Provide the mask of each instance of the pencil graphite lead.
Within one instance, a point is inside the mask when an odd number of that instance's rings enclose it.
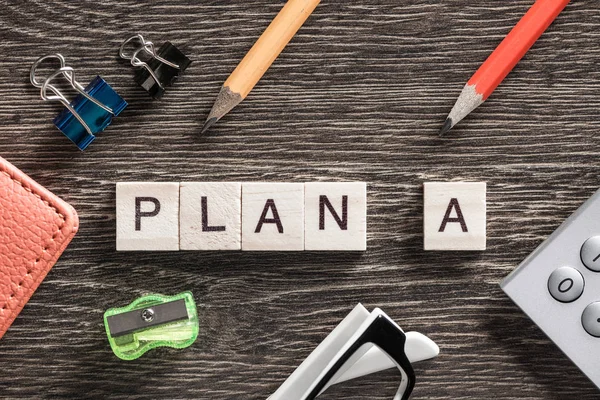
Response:
[[[212,118],[208,118],[203,126],[202,131],[201,129],[201,134],[203,134],[207,131],[218,121],[216,117],[215,119],[214,117]]]
[[[439,132],[439,136],[441,137],[442,136],[452,129],[453,125],[453,122],[451,118],[447,118],[444,123],[442,127]]]

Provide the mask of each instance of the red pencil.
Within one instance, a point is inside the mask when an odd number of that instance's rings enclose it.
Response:
[[[482,65],[467,83],[440,131],[440,136],[444,134],[486,100],[495,89],[515,66],[523,56],[566,6],[571,0],[537,0],[534,4]]]

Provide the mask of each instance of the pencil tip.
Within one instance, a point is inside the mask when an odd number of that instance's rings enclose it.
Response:
[[[442,127],[439,132],[439,135],[440,137],[447,133],[449,131],[450,131],[453,126],[453,122],[451,118],[447,118],[444,123]]]
[[[201,131],[201,134],[203,134],[209,129],[217,122],[217,118],[213,117],[208,119],[207,119]]]

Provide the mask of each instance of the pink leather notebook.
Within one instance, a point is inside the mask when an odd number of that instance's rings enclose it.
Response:
[[[3,158],[0,158],[0,338],[1,338],[55,263],[78,230],[78,215],[72,207],[38,184]]]

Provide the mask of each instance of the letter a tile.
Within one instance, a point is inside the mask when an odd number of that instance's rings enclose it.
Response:
[[[330,182],[318,183],[305,183],[305,250],[311,251],[316,250],[343,251],[366,251],[366,220],[367,214],[366,191],[366,182],[350,182],[336,183]]]
[[[116,245],[117,251],[164,251],[179,250],[179,183],[163,183],[128,182],[116,184],[116,216],[117,222]]]
[[[300,183],[242,183],[242,251],[304,251],[304,184]]]
[[[486,250],[486,182],[449,182],[445,183],[439,182],[424,183],[424,250]]]

